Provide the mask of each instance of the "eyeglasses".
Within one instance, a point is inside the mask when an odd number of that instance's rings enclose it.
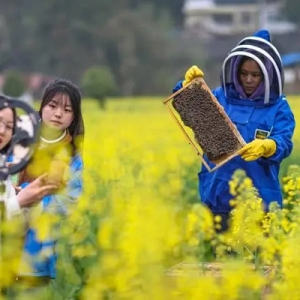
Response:
[[[3,131],[7,130],[12,131],[14,127],[13,124],[9,123],[6,123],[1,117],[0,120],[0,130],[4,130]]]

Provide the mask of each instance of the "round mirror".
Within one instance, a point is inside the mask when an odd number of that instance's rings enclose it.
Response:
[[[22,101],[13,99],[0,98],[0,146],[1,144],[1,133],[4,139],[5,130],[12,130],[12,137],[8,144],[0,150],[0,179],[3,180],[9,175],[15,174],[21,171],[28,163],[34,152],[37,143],[40,125],[38,113],[30,106],[26,103]],[[10,108],[13,113],[13,122],[9,120],[9,122],[5,119],[4,110]]]

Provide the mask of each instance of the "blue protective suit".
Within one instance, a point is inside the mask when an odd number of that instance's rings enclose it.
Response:
[[[273,139],[276,143],[277,149],[275,153],[269,158],[260,158],[256,161],[248,162],[244,161],[240,156],[234,158],[210,174],[203,164],[201,171],[198,175],[199,179],[199,190],[201,201],[207,205],[213,213],[228,213],[231,209],[229,202],[233,197],[229,191],[229,186],[228,182],[232,179],[233,173],[238,169],[243,169],[253,182],[263,200],[266,208],[271,202],[275,201],[282,206],[282,197],[279,178],[278,179],[280,164],[283,159],[290,155],[293,147],[292,138],[294,132],[295,124],[294,116],[284,95],[280,94],[274,89],[278,87],[278,80],[284,80],[279,78],[275,83],[276,77],[273,73],[274,69],[268,68],[269,75],[272,80],[269,87],[270,96],[266,105],[265,102],[265,93],[254,99],[247,99],[240,96],[234,83],[229,81],[223,81],[222,86],[213,91],[220,104],[224,107],[225,111],[247,143],[258,137],[260,132],[266,133],[269,139]],[[266,31],[261,31],[255,35],[262,38],[270,38]],[[173,90],[174,92],[182,87],[182,81],[180,81]],[[279,62],[278,67],[283,74],[282,67]]]

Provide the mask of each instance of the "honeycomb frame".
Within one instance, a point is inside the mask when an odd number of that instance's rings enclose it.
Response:
[[[181,130],[188,141],[189,144],[193,147],[197,154],[201,158],[202,162],[205,166],[209,172],[212,172],[220,167],[236,156],[238,152],[246,143],[241,135],[226,113],[224,109],[213,94],[202,77],[198,77],[163,101],[163,103],[167,108],[169,112]],[[226,154],[222,154],[218,160],[213,161],[209,159],[207,160],[215,166],[210,167],[206,160],[204,159],[203,155],[208,153],[203,151],[203,148],[195,138],[197,133],[183,122],[182,117],[179,113],[174,107],[174,98],[181,93],[187,89],[192,89],[196,85],[198,85],[208,93],[209,98],[213,105],[216,110],[214,113],[221,119],[224,124],[224,120],[228,126],[229,132],[227,130],[225,134],[230,134],[236,141],[237,145],[234,149]],[[212,127],[215,126],[215,123],[210,126]],[[212,137],[214,132],[212,129]],[[198,101],[201,101],[200,97]],[[205,101],[209,101],[206,98]]]

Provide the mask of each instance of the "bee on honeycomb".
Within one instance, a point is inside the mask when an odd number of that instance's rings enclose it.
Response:
[[[184,125],[190,127],[194,134],[194,138],[210,161],[216,164],[234,153],[241,148],[240,142],[215,102],[211,98],[211,94],[199,83],[194,83],[177,95],[175,97],[172,103],[173,107],[179,114]]]

